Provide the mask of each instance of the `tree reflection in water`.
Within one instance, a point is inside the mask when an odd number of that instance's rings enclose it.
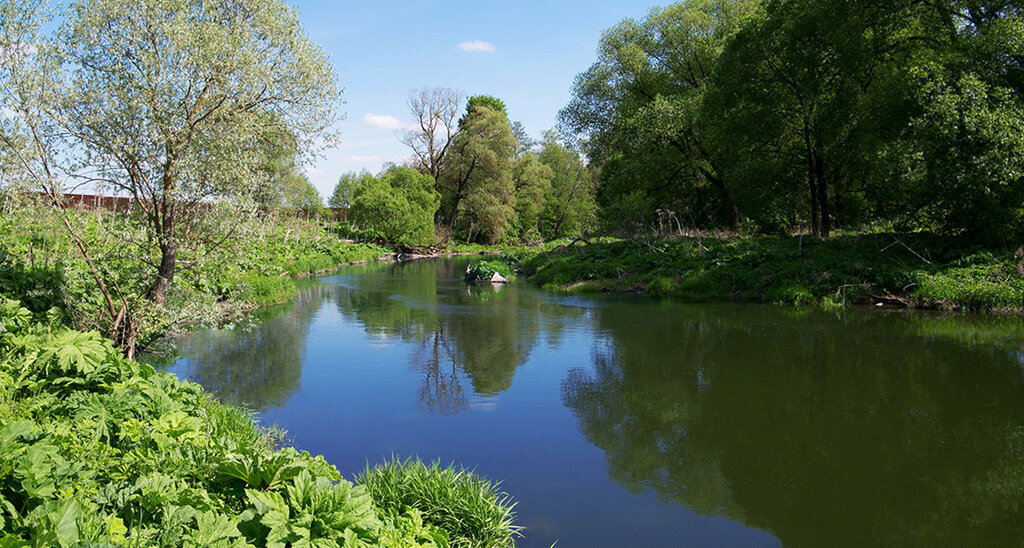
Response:
[[[583,436],[605,452],[610,476],[632,492],[652,491],[664,500],[682,503],[706,515],[724,515],[777,535],[785,545],[1015,545],[1024,534],[1024,515],[1018,510],[1024,497],[1024,384],[1012,350],[1024,339],[1020,322],[997,326],[945,321],[927,316],[884,317],[877,314],[852,314],[843,321],[831,315],[748,307],[672,307],[671,313],[653,315],[644,307],[608,306],[599,308],[598,327],[608,337],[594,350],[594,371],[572,370],[563,382],[563,403],[576,414]],[[979,342],[979,333],[997,334]]]
[[[258,411],[281,405],[299,388],[301,377],[307,331],[314,316],[327,300],[333,299],[337,288],[323,285],[304,289],[291,304],[261,309],[255,313],[256,328],[248,330],[221,329],[200,332],[187,338],[181,354],[189,357],[189,379],[201,384],[225,402]]]
[[[372,276],[353,276],[341,290],[337,301],[339,310],[346,317],[358,319],[368,333],[396,338],[417,345],[411,356],[412,368],[424,374],[420,391],[420,410],[430,414],[454,414],[466,411],[468,391],[481,396],[495,396],[509,388],[516,370],[527,360],[539,337],[542,326],[560,323],[581,315],[582,311],[573,308],[554,305],[536,291],[519,291],[516,286],[466,285],[461,281],[466,265],[465,260],[448,260],[391,265]],[[468,380],[470,387],[463,387],[463,380]]]

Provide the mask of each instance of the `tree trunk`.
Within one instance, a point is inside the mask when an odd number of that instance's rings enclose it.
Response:
[[[730,191],[723,180],[709,170],[702,167],[698,167],[697,172],[706,181],[710,182],[717,191],[720,202],[720,214],[727,222],[730,230],[739,230],[740,217],[738,208]]]
[[[819,206],[818,208],[820,216],[819,227],[821,238],[828,238],[830,230],[830,212],[828,194],[828,186],[824,172],[824,163],[820,157],[815,156],[815,176],[818,186],[817,192],[819,200]]]
[[[809,187],[810,201],[810,208],[811,232],[813,236],[819,236],[819,216],[818,209],[819,205],[818,194],[818,186],[815,177],[813,156],[809,149],[808,154],[809,154],[807,162],[808,170],[807,178]]]
[[[161,259],[157,272],[157,280],[151,287],[148,293],[148,298],[153,302],[161,304],[165,301],[167,291],[173,281],[176,269],[176,257],[177,245],[172,241],[164,241],[160,243]]]

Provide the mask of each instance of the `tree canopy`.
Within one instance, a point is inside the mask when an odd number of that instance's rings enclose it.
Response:
[[[43,162],[74,160],[73,172],[132,197],[157,248],[153,281],[148,292],[153,301],[162,302],[173,279],[184,234],[193,229],[205,202],[214,199],[237,199],[252,193],[266,168],[263,141],[287,133],[301,152],[326,135],[336,116],[339,90],[324,51],[307,39],[294,10],[278,0],[262,0],[242,4],[225,0],[196,3],[183,0],[85,0],[68,5],[58,30],[38,39],[36,55],[6,60],[5,94],[24,98],[13,106],[28,132],[23,135],[38,138],[45,123],[55,127],[65,138],[60,149],[37,147],[34,152],[48,157]],[[60,94],[31,94],[34,89],[60,90]],[[16,4],[25,11],[36,8],[31,1]],[[41,183],[55,183],[52,175]]]
[[[1022,236],[1024,201],[1022,102],[1024,24],[1016,2],[900,1],[878,4],[797,0],[688,0],[652,11],[643,20],[626,19],[603,34],[595,63],[576,78],[572,99],[559,115],[561,130],[581,143],[592,167],[600,172],[597,195],[606,228],[627,232],[647,232],[669,217],[679,227],[705,228],[746,226],[766,232],[805,230],[826,238],[831,230],[879,224],[901,229],[926,229],[969,234],[989,240]]]

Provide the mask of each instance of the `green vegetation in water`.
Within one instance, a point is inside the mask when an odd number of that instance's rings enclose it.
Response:
[[[838,308],[855,303],[879,303],[922,308],[1007,312],[1024,310],[1024,278],[1017,272],[1019,259],[1014,253],[978,247],[961,240],[922,233],[900,237],[890,234],[840,236],[826,240],[797,237],[755,237],[740,239],[689,239],[673,241],[597,243],[522,256],[521,270],[529,274],[535,284],[554,290],[572,292],[605,291],[632,291],[696,301],[753,301]]]
[[[510,266],[504,262],[500,261],[479,261],[470,265],[464,277],[465,281],[472,282],[490,281],[495,274],[499,274],[507,280],[510,281],[514,280],[515,276]]]
[[[221,404],[203,392],[201,387],[121,357],[120,351],[97,333],[86,333],[59,327],[59,314],[35,315],[15,301],[0,300],[0,495],[0,543],[6,546],[41,545],[77,546],[83,544],[217,546],[496,546],[512,539],[512,507],[506,495],[496,496],[493,485],[461,470],[390,463],[364,474],[371,488],[353,485],[321,457],[287,447],[277,448],[283,433],[258,426],[247,412]],[[397,469],[415,471],[400,494],[401,508],[376,504],[383,478],[394,477]],[[439,519],[439,504],[455,509],[454,520]],[[498,525],[510,531],[501,538]]]
[[[376,504],[383,510],[385,516],[399,516],[412,510],[418,512],[424,523],[455,534],[458,538],[451,541],[451,546],[468,547],[493,547],[514,545],[515,538],[519,535],[519,528],[514,525],[514,504],[509,495],[499,490],[499,486],[463,468],[445,467],[436,462],[429,465],[414,459],[403,460],[394,459],[373,469],[368,469],[356,479],[358,483],[365,486]]]

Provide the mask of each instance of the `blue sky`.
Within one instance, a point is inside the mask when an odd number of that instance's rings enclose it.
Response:
[[[324,151],[306,170],[310,180],[326,199],[340,174],[365,168],[376,173],[384,162],[400,162],[409,152],[395,136],[395,126],[412,123],[407,104],[409,89],[439,86],[454,88],[466,95],[491,94],[504,100],[512,120],[521,121],[533,138],[555,125],[557,112],[568,102],[574,76],[594,63],[601,32],[624,18],[643,18],[654,4],[650,0],[530,1],[511,2],[418,0],[342,1],[303,0],[293,2],[310,37],[328,52],[343,89],[345,119],[341,124],[341,147]]]

